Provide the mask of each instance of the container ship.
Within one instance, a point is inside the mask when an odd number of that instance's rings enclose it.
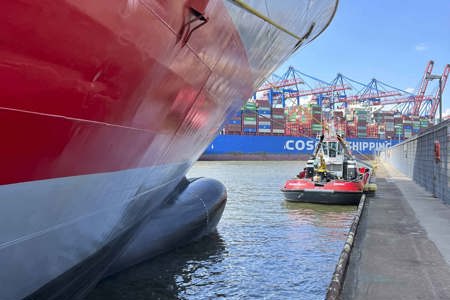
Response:
[[[284,107],[278,105],[274,107],[268,100],[249,100],[227,123],[202,155],[200,160],[291,160],[306,159],[314,148],[319,136],[326,130],[332,127],[337,134],[345,137],[354,155],[371,158],[380,151],[420,132],[432,124],[428,118],[404,115],[399,112],[389,111],[373,111],[369,108],[361,107],[356,107],[338,110],[323,110],[323,106],[317,104],[317,99],[313,97],[313,104]]]
[[[0,136],[2,140],[0,186],[0,299],[80,299],[102,278],[138,262],[214,231],[225,205],[226,191],[222,184],[211,179],[187,179],[185,175],[214,137],[227,118],[235,113],[258,85],[295,51],[315,38],[330,24],[337,7],[337,0],[292,1],[188,0],[60,0],[4,0],[0,12]]]
[[[336,133],[345,138],[355,155],[370,158],[383,148],[414,136],[434,123],[441,102],[441,97],[450,73],[450,64],[446,65],[442,72],[440,83],[435,89],[433,96],[427,93],[432,81],[433,61],[428,61],[416,94],[399,89],[374,78],[366,84],[339,73],[332,81],[326,81],[304,73],[291,65],[281,77],[274,73],[260,85],[253,95],[236,114],[231,117],[200,158],[204,160],[228,160],[305,159],[314,148],[319,136],[332,128]]]

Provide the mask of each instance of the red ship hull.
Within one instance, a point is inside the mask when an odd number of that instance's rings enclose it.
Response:
[[[158,5],[146,5],[146,1],[110,1],[59,1],[7,1],[2,4],[1,58],[0,79],[1,88],[0,109],[0,135],[4,142],[0,152],[4,172],[0,173],[0,184],[4,184],[152,166],[158,164],[183,162],[195,160],[199,152],[216,133],[217,123],[223,122],[230,104],[240,95],[250,95],[253,85],[247,58],[231,19],[222,13],[225,7],[219,2],[210,6],[209,18],[216,20],[202,27],[202,35],[214,36],[214,43],[205,43],[194,31],[188,44],[183,46],[176,35],[182,26],[183,6],[176,1],[164,1]],[[170,12],[169,24],[161,21],[166,13]],[[228,78],[219,85],[215,80],[219,78]]]
[[[2,170],[0,174],[0,281],[3,287],[0,293],[1,299],[17,299],[31,295],[33,299],[44,299],[80,297],[103,276],[132,240],[142,223],[160,209],[213,138],[227,117],[234,113],[261,80],[291,54],[298,41],[272,34],[266,41],[261,41],[256,33],[268,31],[268,25],[254,16],[242,18],[240,9],[224,1],[90,0],[8,0],[2,2],[0,13],[0,134],[2,141],[0,155]],[[309,40],[318,35],[328,24],[336,8],[336,1],[324,1],[326,12],[318,20]],[[194,30],[203,18],[188,26],[189,19],[206,17],[209,22]],[[304,19],[298,28],[305,29],[312,20]],[[319,12],[325,11],[323,6],[311,7]],[[221,206],[215,206],[220,219]],[[276,40],[280,47],[271,47]]]

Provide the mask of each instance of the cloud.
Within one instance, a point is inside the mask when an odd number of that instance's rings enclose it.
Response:
[[[447,108],[443,113],[443,118],[449,117],[450,115],[450,108]]]
[[[420,52],[428,50],[428,46],[424,43],[420,43],[416,45],[415,46],[415,50]]]
[[[415,92],[415,88],[409,87],[404,90],[409,93],[414,93]]]

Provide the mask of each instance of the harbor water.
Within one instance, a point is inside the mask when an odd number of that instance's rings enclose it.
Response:
[[[286,202],[280,190],[285,180],[294,176],[303,166],[303,162],[287,161],[228,161],[216,162],[198,161],[191,170],[187,177],[208,177],[217,179],[224,183],[228,192],[228,202],[216,233],[192,244],[155,258],[104,280],[87,296],[85,300],[102,299],[254,299],[324,299],[329,284],[357,207],[347,206],[318,205]]]

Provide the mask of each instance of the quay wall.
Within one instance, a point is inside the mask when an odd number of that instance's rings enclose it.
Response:
[[[450,205],[450,180],[449,176],[450,162],[450,155],[449,151],[450,143],[450,118],[440,123],[429,128],[419,135],[392,146],[381,152],[380,158],[389,163],[399,171],[410,178],[430,192],[445,203]]]

